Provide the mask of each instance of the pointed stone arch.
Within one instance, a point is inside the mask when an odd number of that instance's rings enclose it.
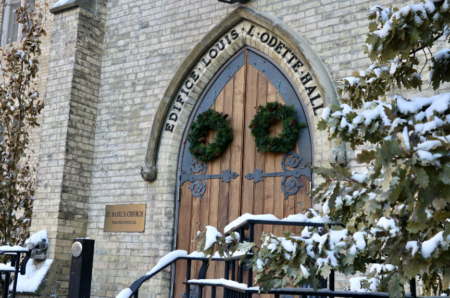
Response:
[[[310,99],[303,102],[312,123],[312,137],[315,144],[314,160],[316,165],[320,165],[327,161],[333,155],[345,153],[345,144],[338,148],[333,148],[325,135],[316,130],[317,123],[320,119],[321,109],[338,103],[338,97],[333,83],[327,71],[320,58],[300,35],[281,21],[265,13],[246,7],[239,7],[226,17],[203,37],[182,63],[169,84],[160,103],[154,119],[146,154],[145,163],[140,172],[145,181],[155,181],[158,170],[161,179],[169,179],[174,181],[162,183],[175,188],[176,167],[177,161],[172,159],[180,149],[182,136],[191,113],[197,101],[210,81],[232,56],[245,46],[253,47],[271,57],[285,72],[292,80],[304,99]]]

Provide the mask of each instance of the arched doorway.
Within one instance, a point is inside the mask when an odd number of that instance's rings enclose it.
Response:
[[[228,223],[245,213],[260,214],[273,214],[279,218],[300,212],[302,207],[299,203],[306,207],[311,207],[311,198],[306,194],[311,188],[311,174],[306,165],[313,163],[313,146],[310,122],[306,114],[302,99],[295,86],[277,64],[264,54],[250,47],[245,47],[232,57],[221,69],[205,89],[192,113],[182,140],[178,171],[178,216],[176,226],[176,248],[185,250],[190,253],[196,250],[196,243],[192,242],[200,228],[198,222],[217,227],[221,233]],[[294,106],[297,112],[297,120],[309,124],[299,132],[297,144],[289,154],[278,154],[257,152],[253,137],[248,127],[256,112],[255,106],[277,101]],[[205,163],[196,161],[189,152],[189,143],[187,139],[190,125],[197,115],[211,108],[229,115],[228,122],[233,130],[234,138],[228,149],[221,157]],[[185,278],[186,264],[181,260],[175,269],[175,288],[174,297],[180,297],[184,292],[183,282]],[[224,266],[218,263],[211,263],[207,274],[208,278],[223,278]],[[280,235],[284,229],[283,225],[274,227],[264,227],[265,231]],[[274,124],[270,133],[275,134],[281,131],[281,125]],[[194,279],[201,265],[193,263],[192,274]],[[212,140],[212,132],[208,137]],[[255,231],[257,235],[262,231]]]

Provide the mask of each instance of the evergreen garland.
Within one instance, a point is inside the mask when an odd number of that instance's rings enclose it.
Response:
[[[293,106],[287,106],[277,102],[272,102],[264,106],[260,105],[257,109],[257,113],[249,126],[251,133],[255,138],[256,147],[258,151],[267,152],[285,153],[289,151],[294,147],[298,137],[299,130],[304,127],[306,127],[306,123],[303,122],[299,124],[296,117],[296,112]],[[275,137],[270,136],[267,131],[267,130],[270,125],[269,121],[275,118],[277,120],[282,120],[283,129],[282,133]]]
[[[198,115],[196,121],[192,123],[188,139],[190,143],[189,151],[197,159],[205,162],[221,155],[228,145],[233,139],[232,129],[226,121],[228,114],[219,113],[212,109]],[[209,129],[215,129],[217,131],[212,143],[208,143],[208,147],[203,143]]]

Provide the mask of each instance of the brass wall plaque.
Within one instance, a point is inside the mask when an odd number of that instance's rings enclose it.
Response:
[[[128,204],[126,205],[107,205],[106,208],[105,213],[104,232],[143,232],[145,227],[145,216],[146,204]]]

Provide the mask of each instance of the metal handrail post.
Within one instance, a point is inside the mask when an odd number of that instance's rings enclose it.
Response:
[[[5,274],[5,279],[3,289],[3,293],[2,297],[5,298],[9,297],[8,296],[8,290],[10,279],[10,274],[11,273],[7,272]]]
[[[18,277],[20,271],[19,267],[20,259],[20,252],[18,252],[16,256],[15,262],[14,264],[15,270],[15,274],[13,283],[13,287],[12,298],[15,298],[16,296],[16,291],[17,287]]]

